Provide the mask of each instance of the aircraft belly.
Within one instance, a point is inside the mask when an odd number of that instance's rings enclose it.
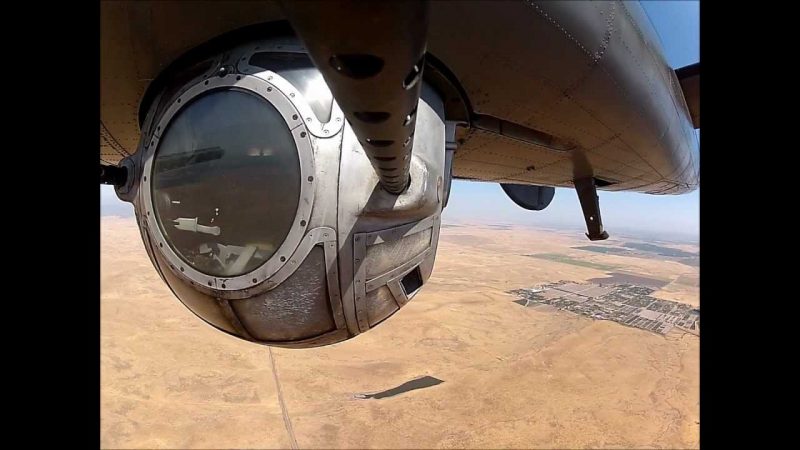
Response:
[[[637,2],[527,2],[497,1],[443,2],[432,1],[428,51],[451,69],[464,89],[474,112],[538,130],[574,144],[569,151],[554,150],[473,128],[459,145],[454,157],[454,176],[489,181],[570,186],[576,176],[594,176],[610,183],[600,189],[639,191],[653,193],[682,193],[696,188],[699,163],[698,144],[684,98],[672,69],[667,65],[652,27]],[[277,2],[152,2],[103,2],[101,9],[101,117],[108,137],[101,139],[101,159],[112,164],[135,150],[139,138],[138,113],[143,91],[156,74],[182,53],[222,33],[256,23],[284,19]]]
[[[685,102],[673,70],[668,66],[649,22],[637,3],[605,2],[472,2],[463,5],[456,15],[447,3],[433,2],[429,50],[456,74],[470,101],[475,113],[489,115],[544,132],[575,144],[575,150],[561,152],[474,131],[465,137],[454,157],[454,177],[520,184],[543,184],[570,187],[576,176],[595,176],[611,183],[602,190],[633,190],[654,193],[680,193],[694,189],[697,183],[698,145]],[[576,153],[590,164],[579,168],[575,163]]]

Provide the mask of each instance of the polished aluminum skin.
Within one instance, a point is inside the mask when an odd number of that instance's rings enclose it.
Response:
[[[368,157],[312,63],[295,37],[249,42],[211,57],[211,66],[223,69],[204,72],[189,80],[178,79],[168,84],[149,110],[138,153],[125,160],[137,175],[132,186],[117,190],[120,197],[134,204],[146,249],[161,276],[184,305],[209,324],[232,335],[257,343],[290,347],[318,346],[345,340],[370,329],[393,314],[416,294],[432,272],[438,238],[445,183],[445,130],[442,101],[430,87],[423,86],[409,171],[411,182],[401,196],[384,191]],[[265,137],[241,147],[242,136],[212,132],[213,140],[196,138],[207,130],[194,130],[175,148],[174,138],[167,148],[170,171],[154,172],[154,162],[159,160],[161,142],[172,126],[191,127],[178,119],[195,105],[227,96],[240,102],[243,95],[264,101],[280,115],[266,115],[276,130],[286,129],[294,141],[279,149],[271,147],[278,141]],[[284,219],[273,215],[277,200],[261,195],[260,189],[242,190],[236,202],[216,191],[226,177],[239,177],[238,182],[251,183],[259,180],[242,179],[240,151],[250,145],[244,157],[260,161],[265,184],[271,172],[292,161],[282,155],[288,150],[297,154],[300,185],[291,227],[271,253],[261,234],[230,233],[229,229],[242,230],[241,220],[269,228],[270,219]],[[157,201],[193,216],[213,209],[216,222],[192,216],[173,221],[159,220]],[[231,113],[226,107],[204,112],[203,121],[228,124],[230,118],[212,116]],[[224,202],[216,206],[203,199],[181,197],[180,193],[203,192]],[[263,250],[266,260],[251,268],[255,252]],[[201,252],[203,264],[192,263],[186,255]],[[182,239],[180,251],[176,250],[175,239]],[[158,179],[171,174],[168,182]],[[228,61],[239,63],[233,69]]]

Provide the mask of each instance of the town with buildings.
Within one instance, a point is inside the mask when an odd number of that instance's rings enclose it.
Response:
[[[521,298],[515,302],[524,306],[534,306],[544,304],[599,320],[610,320],[624,325],[666,335],[673,328],[699,336],[699,309],[687,304],[659,299],[651,296],[655,289],[629,284],[610,284],[578,283],[567,281],[560,281],[538,287],[509,291]]]

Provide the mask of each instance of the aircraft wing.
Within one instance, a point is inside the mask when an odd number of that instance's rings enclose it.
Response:
[[[666,62],[658,38],[640,5],[634,2],[503,2],[430,2],[427,34],[426,80],[446,93],[445,110],[449,120],[457,121],[457,149],[452,160],[454,178],[501,183],[573,187],[576,178],[594,177],[598,189],[638,191],[653,194],[673,194],[691,191],[698,186],[699,146],[694,128],[699,125],[699,96],[684,96],[699,77],[699,64],[692,73],[674,71]],[[136,151],[147,105],[152,102],[162,74],[199,48],[237,30],[254,33],[270,24],[273,31],[292,29],[286,13],[279,2],[166,2],[107,2],[102,7],[100,162],[114,164]],[[301,5],[313,4],[325,21],[341,24],[342,33],[363,21],[343,2],[296,2]]]

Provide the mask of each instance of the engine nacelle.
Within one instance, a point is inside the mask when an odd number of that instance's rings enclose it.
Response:
[[[440,217],[450,171],[445,158],[445,126],[442,99],[425,84],[417,109],[409,185],[402,195],[392,195],[381,188],[373,166],[301,43],[290,37],[251,42],[199,62],[168,80],[149,108],[137,153],[123,162],[131,176],[127,185],[116,188],[120,198],[133,203],[144,244],[157,271],[184,305],[209,324],[232,335],[257,343],[290,347],[311,347],[340,342],[369,330],[404,306],[428,279],[433,267],[440,227]]]

